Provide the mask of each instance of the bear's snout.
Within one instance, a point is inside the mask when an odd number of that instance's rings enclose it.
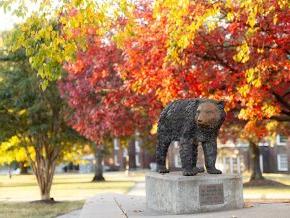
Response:
[[[197,122],[199,123],[197,124],[202,124],[203,121],[201,121],[203,120],[198,118]]]
[[[205,120],[200,117],[198,117],[197,122],[199,124],[206,124]]]
[[[197,122],[198,125],[203,126],[210,126],[211,125],[209,121],[209,120],[198,117]]]

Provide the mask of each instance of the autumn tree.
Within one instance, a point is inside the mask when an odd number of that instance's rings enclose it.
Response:
[[[24,148],[20,146],[20,140],[15,136],[11,138],[8,141],[1,143],[0,148],[0,165],[8,165],[10,169],[11,168],[11,164],[16,162],[19,166],[20,170],[20,174],[27,174],[28,172],[29,165],[29,161],[26,155],[26,152]],[[33,152],[34,151],[30,148],[28,148],[32,154]]]
[[[245,120],[246,124],[244,130],[251,132],[251,128],[256,128],[252,124],[270,120],[289,123],[289,18],[289,3],[284,0],[268,1],[264,0],[242,1],[179,1],[175,0],[165,1],[108,1],[100,7],[85,0],[82,1],[73,1],[63,5],[58,14],[61,25],[55,25],[62,28],[63,33],[54,38],[49,35],[48,40],[40,40],[34,45],[34,40],[24,40],[30,38],[38,40],[38,36],[45,32],[42,27],[33,32],[27,28],[20,31],[15,39],[16,45],[24,44],[26,53],[32,55],[32,65],[35,61],[41,66],[52,66],[55,59],[47,58],[43,61],[37,62],[46,54],[57,57],[58,51],[66,51],[57,62],[62,64],[72,56],[80,44],[83,51],[87,49],[86,38],[88,32],[95,32],[104,37],[108,31],[112,35],[112,39],[123,51],[124,62],[118,65],[118,71],[129,90],[141,95],[152,95],[152,102],[162,102],[163,106],[174,99],[180,98],[205,97],[227,100],[227,110],[238,110],[239,118]],[[57,79],[59,74],[47,70],[43,78],[47,81]],[[56,49],[50,47],[53,43],[47,43],[53,38],[57,44]],[[53,14],[46,14],[42,13],[44,20]],[[45,52],[38,52],[41,47],[46,48]],[[38,69],[38,74],[42,76],[42,71]]]
[[[49,1],[40,5],[39,11],[29,16],[24,23],[20,25],[11,35],[10,39],[10,48],[13,52],[22,47],[25,54],[29,59],[30,66],[41,79],[40,81],[42,89],[46,89],[50,82],[59,79],[64,76],[63,74],[62,65],[73,61],[77,50],[87,50],[87,34],[91,34],[96,30],[99,37],[107,33],[106,29],[111,27],[110,22],[116,19],[110,15],[115,10],[111,7],[110,13],[106,12],[110,5],[109,1],[103,4],[85,1],[81,1],[70,3],[66,2],[59,8],[54,11],[50,10]],[[115,102],[122,99],[117,95],[121,95],[116,91],[112,94],[107,96],[107,100],[111,97],[115,98],[109,103]],[[94,138],[96,143],[100,143],[100,138],[104,138],[102,130],[99,134],[103,137],[93,137],[83,134],[90,139]],[[10,3],[6,2],[1,5],[7,10]],[[125,104],[128,109],[128,105],[136,100],[132,99]],[[115,122],[116,116],[112,116],[109,122]],[[122,134],[124,135],[128,128],[127,125]],[[19,10],[24,9],[24,5],[20,5]],[[118,111],[115,107],[111,114]],[[123,109],[124,114],[131,115]],[[127,90],[124,88],[118,91]],[[134,119],[139,120],[135,115]],[[120,8],[126,5],[116,7]],[[138,107],[142,107],[141,103]],[[121,79],[118,79],[120,84]],[[137,100],[142,102],[142,99]],[[23,2],[17,2],[21,4]]]
[[[218,0],[216,5],[206,1],[191,1],[184,5],[177,3],[167,7],[160,7],[161,13],[155,14],[154,8],[151,3],[136,7],[134,12],[135,18],[134,34],[129,34],[121,40],[126,60],[125,64],[120,66],[120,71],[130,85],[131,89],[142,94],[153,91],[156,98],[166,105],[169,101],[179,98],[206,97],[227,100],[227,111],[234,111],[244,123],[241,128],[245,131],[252,146],[257,148],[257,142],[264,133],[263,125],[255,125],[268,120],[275,120],[281,122],[289,122],[289,72],[289,8],[277,1],[269,2],[264,2],[251,10],[249,6],[235,4],[231,11],[228,5],[223,5]],[[256,148],[254,154],[255,164],[258,157],[258,151]],[[121,37],[127,32],[122,32]]]
[[[157,114],[161,106],[155,101],[151,101],[152,97],[149,93],[147,96],[137,95],[126,86],[126,82],[122,80],[116,66],[124,64],[122,52],[109,38],[102,38],[94,33],[88,35],[88,49],[84,52],[80,50],[77,54],[76,61],[65,65],[67,76],[59,82],[59,87],[61,91],[63,98],[67,100],[69,105],[74,111],[68,121],[69,125],[81,134],[95,143],[96,159],[98,164],[96,168],[97,171],[94,180],[103,180],[102,172],[100,171],[101,157],[100,153],[107,140],[112,140],[113,137],[128,137],[133,136],[136,130],[141,132],[152,125],[152,116],[149,114]]]
[[[16,151],[24,150],[30,165],[36,177],[39,188],[40,188],[41,200],[50,201],[50,192],[56,165],[65,155],[65,151],[69,151],[75,143],[79,142],[80,138],[74,131],[65,124],[64,118],[68,108],[60,96],[57,88],[56,83],[50,83],[44,92],[40,87],[41,83],[40,79],[31,67],[29,63],[28,59],[23,50],[18,50],[14,53],[4,52],[1,57],[1,61],[0,112],[1,125],[0,132],[1,150],[6,143],[11,144],[11,140],[17,139],[17,143],[12,147]]]

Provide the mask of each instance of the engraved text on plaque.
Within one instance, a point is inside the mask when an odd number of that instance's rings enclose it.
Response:
[[[200,205],[200,206],[209,205],[223,204],[224,202],[224,197],[223,184],[213,184],[209,185],[200,185],[199,187]]]

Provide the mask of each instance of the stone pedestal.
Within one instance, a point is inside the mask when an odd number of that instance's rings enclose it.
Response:
[[[153,210],[170,214],[182,214],[195,213],[219,210],[224,210],[242,208],[244,204],[243,197],[243,190],[242,179],[240,175],[228,175],[220,174],[222,175],[199,174],[195,176],[182,176],[182,172],[174,172],[162,175],[162,174],[151,172],[146,175],[146,202],[147,208]]]

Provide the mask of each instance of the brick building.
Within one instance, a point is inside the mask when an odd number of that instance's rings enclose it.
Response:
[[[260,163],[261,171],[265,173],[290,173],[290,138],[281,135],[277,135],[274,141],[268,140],[264,140],[259,143],[260,157]],[[239,173],[250,170],[250,162],[249,145],[241,141],[237,143],[229,142],[225,144],[218,143],[218,157],[216,167],[220,169],[226,173]],[[178,142],[175,142],[170,146],[168,154],[168,159],[167,164],[170,169],[181,169],[181,163],[179,155]],[[198,161],[197,165],[202,166],[204,162],[203,153],[201,146],[199,146],[198,149]]]
[[[142,148],[142,140],[137,137],[129,143],[129,146],[123,146],[120,144],[120,140],[118,138],[114,138],[113,141],[113,150],[112,154],[106,157],[104,161],[104,164],[110,168],[112,170],[125,170],[126,168],[135,169],[143,169],[150,168],[150,163],[155,162],[155,156],[154,154],[150,154],[147,150]]]

